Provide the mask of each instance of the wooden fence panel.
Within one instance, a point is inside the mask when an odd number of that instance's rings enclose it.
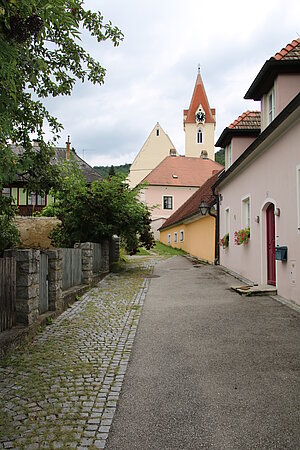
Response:
[[[96,273],[100,272],[102,265],[102,247],[100,243],[94,243],[93,246],[93,272]]]
[[[80,285],[82,281],[82,267],[81,254],[81,250],[79,249],[64,248],[63,251],[62,264],[63,274],[62,289],[65,290],[71,287],[76,285]]]
[[[16,262],[15,258],[0,258],[0,332],[11,328],[15,324],[16,310]]]

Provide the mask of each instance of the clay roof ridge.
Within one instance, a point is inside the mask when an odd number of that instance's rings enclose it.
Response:
[[[256,118],[254,119],[260,120],[260,111],[253,110],[251,111],[248,110],[244,112],[227,127],[231,129],[232,129],[239,125],[240,125],[244,122],[247,117]],[[245,124],[246,126],[246,123]],[[249,124],[248,125],[249,127]]]
[[[300,38],[296,38],[298,39],[295,39],[284,47],[278,52],[276,52],[274,56],[270,59],[280,60],[282,59],[297,46],[300,45]]]

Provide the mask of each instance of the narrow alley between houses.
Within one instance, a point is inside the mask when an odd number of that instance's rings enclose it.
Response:
[[[125,271],[109,275],[52,323],[42,330],[32,343],[14,351],[0,363],[0,448],[39,449],[74,448],[78,449],[139,450],[214,449],[218,450],[273,449],[300,449],[299,361],[300,351],[300,313],[267,296],[243,297],[229,289],[237,281],[218,267],[193,262],[181,256],[167,258],[152,256],[131,258]]]

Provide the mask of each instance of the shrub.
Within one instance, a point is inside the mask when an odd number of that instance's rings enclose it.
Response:
[[[18,229],[12,219],[5,215],[0,215],[0,255],[2,255],[4,250],[10,248],[15,247],[20,244],[20,235]]]

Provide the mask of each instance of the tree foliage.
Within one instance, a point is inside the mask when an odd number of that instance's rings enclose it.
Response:
[[[57,246],[63,246],[72,247],[75,242],[100,242],[104,239],[109,239],[115,234],[121,237],[130,253],[135,253],[139,245],[143,245],[149,249],[154,243],[150,225],[150,213],[146,205],[140,202],[138,198],[139,193],[137,189],[131,190],[124,180],[125,176],[119,175],[106,179],[94,182],[88,186],[79,170],[74,162],[70,164],[66,162],[62,167],[60,178],[60,189],[55,192],[56,202],[54,206],[54,213],[63,223],[55,228],[51,236],[53,243]],[[46,209],[44,215],[48,214]]]
[[[122,164],[124,165],[114,166],[113,165],[116,174],[124,174],[127,176],[129,173],[131,164]],[[96,166],[92,167],[104,178],[107,178],[109,175],[110,167],[112,166]]]
[[[120,30],[112,25],[111,22],[105,23],[101,13],[83,9],[84,2],[80,0],[0,0],[0,141],[1,147],[10,140],[14,143],[21,144],[26,148],[30,147],[30,133],[36,133],[39,139],[43,140],[43,125],[46,120],[55,138],[62,126],[48,112],[41,100],[49,96],[70,95],[76,80],[85,81],[86,79],[94,83],[102,84],[104,80],[105,70],[80,44],[80,30],[86,30],[99,41],[111,40],[114,45],[118,45],[123,36]]]
[[[76,80],[84,81],[88,80],[95,84],[103,84],[105,69],[81,46],[80,33],[84,30],[94,37],[99,43],[110,39],[116,47],[124,36],[111,22],[105,23],[101,13],[85,10],[83,0],[0,0],[0,214],[11,220],[14,214],[12,200],[1,196],[2,187],[12,183],[17,179],[25,182],[28,189],[45,193],[55,184],[57,177],[56,167],[49,164],[53,151],[52,146],[58,138],[62,125],[48,111],[43,102],[46,97],[71,94]],[[46,143],[44,139],[45,124],[53,135],[51,141]],[[17,155],[11,151],[11,144],[23,147],[22,153]],[[32,135],[37,138],[39,145],[38,149],[31,146]]]

